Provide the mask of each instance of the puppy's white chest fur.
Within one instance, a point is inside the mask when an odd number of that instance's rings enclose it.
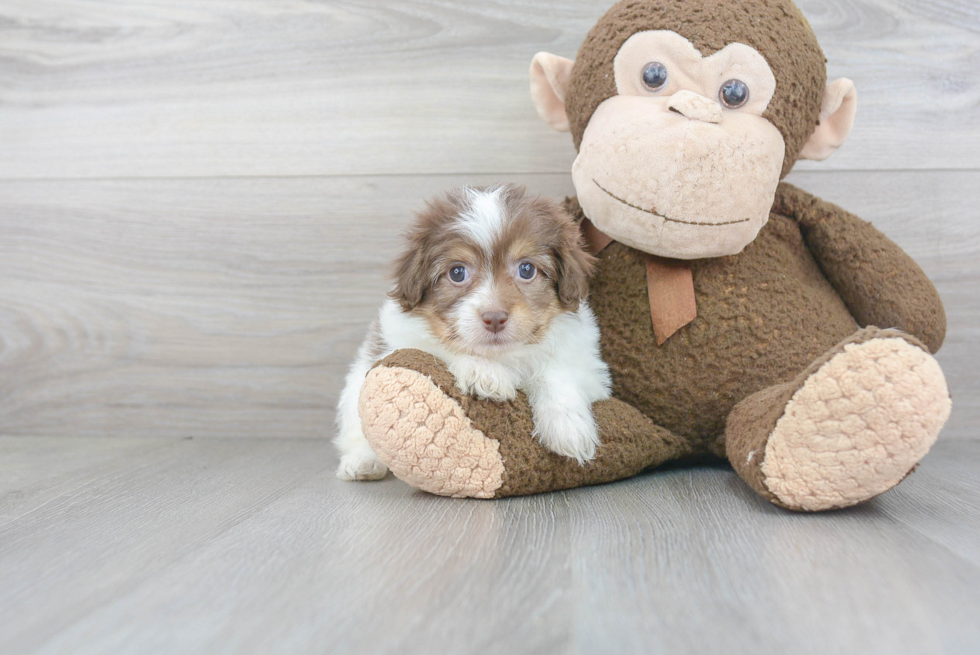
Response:
[[[542,339],[535,343],[515,345],[499,351],[478,355],[459,353],[438,339],[432,332],[424,318],[402,311],[395,302],[389,299],[382,308],[379,317],[380,336],[388,346],[387,352],[405,348],[414,348],[433,354],[444,362],[455,377],[457,385],[462,392],[497,401],[512,400],[518,390],[541,396],[543,392],[539,388],[545,379],[560,375],[570,376],[562,388],[572,385],[581,387],[583,394],[590,402],[608,397],[610,382],[608,369],[599,355],[599,330],[588,303],[582,302],[577,310],[556,317]]]

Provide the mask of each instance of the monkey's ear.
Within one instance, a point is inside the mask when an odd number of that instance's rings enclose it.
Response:
[[[530,80],[531,96],[540,117],[555,130],[563,132],[571,131],[565,108],[565,97],[573,64],[572,60],[545,52],[540,52],[533,57],[530,69]]]
[[[819,116],[819,123],[801,152],[800,158],[812,160],[824,160],[846,141],[854,122],[857,105],[857,93],[853,82],[845,77],[827,84]]]

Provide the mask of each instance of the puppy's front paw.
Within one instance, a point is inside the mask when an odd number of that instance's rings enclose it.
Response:
[[[593,459],[600,441],[595,422],[590,410],[578,411],[559,404],[534,408],[535,435],[543,446],[558,454],[575,459],[581,466]]]
[[[369,449],[359,449],[353,452],[343,455],[335,475],[340,479],[348,481],[369,481],[383,479],[387,473],[387,469],[374,452]]]
[[[479,397],[485,399],[498,402],[502,402],[512,400],[516,397],[517,390],[514,384],[506,378],[491,375],[482,377],[474,381],[471,388],[473,393]]]
[[[516,397],[517,389],[515,383],[507,372],[492,364],[472,360],[463,362],[450,368],[456,379],[456,383],[461,392],[468,395],[475,395],[481,398],[499,402],[511,400]]]

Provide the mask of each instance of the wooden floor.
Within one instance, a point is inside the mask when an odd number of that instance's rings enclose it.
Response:
[[[332,477],[328,445],[320,439],[1,438],[0,451],[5,473],[0,482],[0,650],[4,653],[555,653],[978,653],[980,645],[980,441],[942,441],[906,482],[864,507],[818,515],[795,515],[766,504],[725,467],[656,471],[613,485],[500,501],[460,501],[418,493],[392,477],[378,483],[344,483]]]
[[[939,358],[954,398],[953,415],[933,451],[909,481],[865,507],[817,516],[790,515],[759,500],[726,468],[673,469],[598,488],[493,502],[447,500],[414,492],[397,480],[358,485],[337,482],[328,438],[341,379],[388,285],[385,267],[399,248],[398,235],[424,199],[453,185],[515,181],[549,197],[571,194],[572,140],[541,123],[528,97],[527,64],[540,49],[571,57],[611,0],[290,0],[4,0],[0,5],[0,655],[23,653],[672,653],[980,653],[980,63],[980,4],[975,0],[798,0],[827,54],[829,75],[854,79],[861,102],[850,141],[827,162],[800,162],[790,181],[871,221],[910,253],[935,282],[946,304],[950,330]]]

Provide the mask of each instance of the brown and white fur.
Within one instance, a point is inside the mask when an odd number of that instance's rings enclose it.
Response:
[[[532,407],[536,436],[546,448],[584,463],[594,457],[599,438],[591,410],[592,403],[609,397],[611,383],[608,368],[599,355],[599,329],[586,299],[593,260],[582,247],[578,228],[555,201],[527,196],[523,187],[504,185],[484,189],[460,188],[429,202],[407,235],[407,248],[396,262],[396,282],[351,367],[339,402],[336,444],[342,456],[337,476],[347,480],[381,479],[387,472],[363,436],[358,413],[358,396],[366,375],[375,362],[398,349],[415,348],[435,355],[446,363],[462,392],[497,401],[513,399],[519,389],[526,394]]]

